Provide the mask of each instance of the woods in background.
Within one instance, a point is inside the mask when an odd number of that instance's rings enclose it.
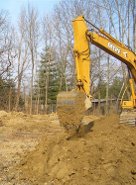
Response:
[[[16,24],[13,26],[7,12],[2,10],[0,12],[0,92],[0,108],[9,111],[24,111],[31,114],[34,113],[43,113],[48,112],[49,109],[54,110],[56,103],[56,97],[59,91],[67,91],[73,89],[76,83],[75,76],[75,66],[73,52],[73,43],[72,20],[79,15],[83,15],[98,27],[102,27],[113,36],[130,47],[135,51],[136,49],[136,8],[135,1],[131,0],[100,0],[95,2],[94,0],[61,0],[54,8],[54,9],[50,15],[44,14],[47,16],[40,17],[37,9],[29,4],[20,10],[20,13]],[[91,91],[94,98],[101,99],[106,99],[107,103],[109,98],[114,98],[118,99],[118,95],[123,84],[125,86],[128,82],[128,76],[126,66],[112,57],[100,50],[94,46],[91,46],[91,76],[92,84]],[[87,26],[91,29],[90,25]]]

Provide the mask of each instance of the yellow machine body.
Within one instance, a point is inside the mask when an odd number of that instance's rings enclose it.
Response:
[[[85,109],[89,109],[91,106],[92,97],[90,92],[91,84],[91,75],[90,71],[91,71],[90,47],[90,43],[98,47],[127,65],[131,75],[129,80],[131,92],[131,96],[129,100],[125,101],[121,100],[121,105],[122,109],[130,110],[136,108],[136,99],[134,83],[136,84],[136,56],[134,52],[133,52],[127,47],[102,29],[97,28],[97,31],[90,31],[87,26],[86,22],[83,16],[80,16],[72,21],[74,37],[74,49],[73,49],[75,60],[75,66],[77,83],[77,87],[79,91],[61,92],[57,98],[57,111],[60,122],[68,131],[73,130],[78,133],[81,126],[82,120],[84,116],[84,104],[85,102]],[[131,117],[132,122],[133,126],[135,124],[136,116],[135,114],[128,117],[128,113],[124,116],[123,114],[122,123],[125,119],[125,121]]]
[[[77,85],[81,91],[82,89],[86,94],[88,97],[90,94],[90,84],[91,86],[90,77],[90,67],[91,63],[90,58],[90,48],[89,42],[86,36],[87,30],[88,30],[84,20],[83,21],[82,17],[79,17],[72,22],[73,26],[74,34],[74,52],[76,67],[77,81]]]
[[[131,74],[131,78],[129,80],[131,92],[131,95],[130,100],[126,101],[121,101],[121,107],[124,109],[131,109],[136,107],[136,97],[134,83],[136,83],[136,57],[135,53],[122,43],[117,40],[104,30],[102,28],[97,31],[89,31],[85,20],[83,16],[80,16],[73,20],[74,41],[74,50],[76,66],[77,81],[77,85],[79,89],[83,89],[86,95],[92,97],[90,94],[90,88],[91,84],[90,79],[90,63],[91,65],[90,56],[90,52],[89,43],[93,44],[94,45],[103,50],[114,57],[118,59],[122,62],[126,64]]]

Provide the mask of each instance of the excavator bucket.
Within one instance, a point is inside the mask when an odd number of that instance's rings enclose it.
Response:
[[[84,119],[84,118],[86,111],[85,105],[86,101],[86,97],[85,97],[84,93],[79,91],[73,90],[74,91],[64,92],[60,92],[57,97],[57,112],[59,120],[61,126],[63,126],[70,136],[72,136],[76,134],[80,134],[85,129],[84,127],[88,128],[87,127],[87,125]],[[87,106],[89,109],[89,105],[87,101]]]
[[[58,94],[57,99],[57,112],[60,123],[60,125],[64,127],[69,133],[74,134],[78,129],[84,116],[85,110],[84,102],[85,100],[85,95],[83,93],[75,91],[71,91],[67,92],[62,92]]]

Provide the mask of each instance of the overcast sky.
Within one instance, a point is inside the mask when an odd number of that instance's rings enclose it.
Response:
[[[17,19],[17,17],[19,13],[21,7],[23,6],[27,6],[29,2],[31,4],[39,10],[40,15],[46,14],[51,12],[55,4],[59,2],[61,0],[0,0],[0,9],[3,9],[8,11],[9,12],[9,16],[11,17],[12,22],[15,22]]]

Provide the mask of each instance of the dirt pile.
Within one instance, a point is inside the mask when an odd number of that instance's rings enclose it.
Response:
[[[13,185],[13,184],[17,185],[21,185],[20,181],[19,184],[17,180],[19,178],[19,172],[12,169],[17,165],[21,163],[20,162],[25,153],[30,152],[28,151],[33,151],[39,142],[42,137],[46,135],[50,128],[50,120],[49,116],[45,115],[39,116],[31,116],[21,113],[17,113],[15,112],[11,113],[7,113],[3,111],[0,111],[0,118],[1,122],[0,127],[0,185]],[[21,183],[24,184],[24,182]]]
[[[69,139],[63,129],[58,126],[58,121],[55,126],[55,119],[52,125],[52,128],[49,133],[43,138],[34,151],[25,154],[20,164],[13,170],[19,172],[19,176],[18,180],[16,184],[35,185],[102,185],[136,185],[136,139],[135,128],[117,124],[119,121],[117,116],[114,115],[95,122],[90,132],[83,137],[74,137]]]

